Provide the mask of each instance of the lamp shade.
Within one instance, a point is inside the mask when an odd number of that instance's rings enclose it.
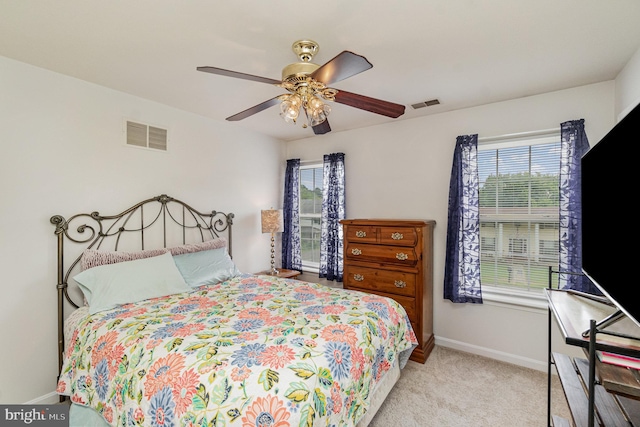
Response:
[[[271,209],[269,210],[262,210],[261,215],[262,233],[270,233],[283,232],[283,214],[281,209],[277,210]]]

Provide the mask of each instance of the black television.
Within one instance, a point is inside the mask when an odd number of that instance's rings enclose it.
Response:
[[[584,274],[589,277],[600,291],[622,312],[640,327],[640,299],[637,294],[640,289],[636,268],[640,268],[640,251],[636,252],[635,241],[638,237],[634,205],[638,191],[636,185],[640,185],[640,103],[612,128],[601,140],[582,156],[581,166],[582,220],[582,269]]]

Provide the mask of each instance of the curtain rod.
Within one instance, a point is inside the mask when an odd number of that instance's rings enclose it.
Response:
[[[559,128],[541,130],[509,134],[487,137],[482,137],[478,138],[478,142],[494,142],[509,139],[530,138],[540,136],[545,136],[560,135],[560,128]]]

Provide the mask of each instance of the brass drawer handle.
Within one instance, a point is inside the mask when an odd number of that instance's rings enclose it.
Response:
[[[361,230],[357,230],[355,234],[357,238],[362,238],[366,237],[366,232]]]
[[[353,277],[355,281],[362,282],[364,280],[364,276],[363,276],[359,274],[354,274]]]
[[[394,283],[395,286],[399,288],[405,288],[407,285],[405,281],[399,280],[395,280]]]
[[[403,239],[403,234],[398,232],[394,232],[393,234],[392,232],[391,238],[394,240],[399,240]]]
[[[408,259],[408,255],[404,253],[401,252],[396,254],[396,258],[399,260],[406,260]]]
[[[358,256],[356,255],[361,255],[362,253],[362,251],[361,250],[357,248],[353,248],[351,252],[352,254]]]

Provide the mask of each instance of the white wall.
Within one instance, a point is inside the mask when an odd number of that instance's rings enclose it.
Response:
[[[323,154],[340,151],[345,153],[347,218],[412,218],[436,220],[434,248],[434,329],[437,343],[540,369],[546,369],[547,345],[547,309],[526,309],[489,302],[482,305],[455,304],[443,299],[443,289],[449,182],[456,136],[475,133],[485,137],[556,128],[564,121],[584,118],[587,135],[594,144],[614,125],[614,82],[610,81],[598,84],[408,120],[394,122],[380,126],[325,135],[287,143],[287,158],[321,159]],[[331,114],[341,114],[337,106]]]
[[[615,83],[615,91],[616,97],[615,110],[616,118],[619,120],[625,116],[631,109],[640,103],[640,50],[639,48],[616,78]]]
[[[183,200],[200,210],[216,210],[235,213],[234,236],[234,259],[241,271],[257,271],[268,267],[269,238],[260,232],[259,210],[281,205],[284,143],[257,134],[244,131],[231,123],[215,121],[11,60],[0,56],[0,183],[2,187],[0,206],[0,263],[2,274],[0,309],[2,350],[0,354],[0,403],[21,403],[40,399],[54,391],[57,371],[56,282],[56,240],[49,219],[54,213],[66,216],[96,210],[104,214],[116,213],[143,199],[165,193]],[[124,117],[169,128],[169,150],[166,154],[124,146],[123,123]]]

